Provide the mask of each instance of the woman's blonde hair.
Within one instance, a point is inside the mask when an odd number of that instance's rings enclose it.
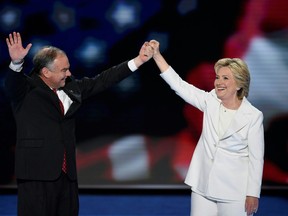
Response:
[[[248,98],[250,83],[250,73],[247,65],[244,61],[239,58],[221,58],[223,59],[219,59],[216,63],[215,62],[214,69],[216,73],[220,68],[224,67],[228,67],[231,71],[238,87],[240,88],[237,92],[237,97],[241,100],[242,100],[244,96]]]

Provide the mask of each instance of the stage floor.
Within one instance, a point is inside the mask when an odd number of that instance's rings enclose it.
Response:
[[[113,190],[106,191],[102,190],[95,193],[95,190],[88,192],[88,190],[82,191],[80,194],[80,212],[79,216],[137,216],[188,216],[190,208],[190,191],[165,191],[165,190],[154,192],[156,191],[138,190],[126,190],[117,190],[115,189],[113,194]],[[266,193],[260,198],[260,205],[257,213],[255,216],[288,216],[288,193],[286,196],[286,191],[282,191],[276,195],[270,195]],[[0,193],[0,216],[16,216],[17,197],[15,193]]]

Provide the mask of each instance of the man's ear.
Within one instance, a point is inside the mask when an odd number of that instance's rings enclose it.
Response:
[[[47,67],[43,67],[40,71],[40,75],[41,73],[44,77],[49,78],[50,77],[50,73],[48,68]]]

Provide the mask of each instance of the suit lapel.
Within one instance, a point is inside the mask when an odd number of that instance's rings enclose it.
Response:
[[[244,127],[249,123],[249,118],[246,117],[252,114],[252,113],[250,109],[249,108],[249,103],[246,98],[243,98],[241,105],[237,111],[227,130],[221,139],[224,139],[230,136],[240,130]]]
[[[65,116],[73,114],[79,107],[81,105],[82,99],[80,90],[76,82],[73,78],[74,77],[71,77],[67,78],[65,86],[62,89],[71,99],[73,102],[65,115]],[[42,80],[37,74],[32,74],[31,77],[30,81],[31,85],[35,87],[39,87],[47,90],[51,96],[52,100],[55,105],[59,109],[59,113],[60,111],[59,102],[57,96]]]
[[[73,102],[81,103],[82,101],[81,93],[79,88],[76,84],[76,80],[75,82],[72,77],[68,77],[70,78],[67,78],[65,86],[63,89],[64,92],[70,97]]]
[[[207,109],[209,109],[207,113],[211,116],[208,117],[208,119],[211,119],[213,127],[216,130],[214,131],[218,131],[219,123],[220,107],[221,101],[218,99],[216,94],[214,90],[212,92],[213,98],[216,99],[211,101],[212,105],[207,107]]]
[[[80,106],[82,102],[82,99],[81,92],[75,80],[71,77],[70,77],[68,78],[67,78],[65,86],[62,90],[68,95],[73,102],[69,108],[65,116],[69,116],[74,114],[78,109]]]
[[[38,74],[32,73],[30,79],[28,79],[33,89],[34,88],[39,88],[44,90],[49,96],[53,102],[53,104],[59,111],[59,113],[61,113],[61,109],[59,105],[59,99],[57,95],[52,91],[50,87],[45,84],[44,81],[37,75]]]

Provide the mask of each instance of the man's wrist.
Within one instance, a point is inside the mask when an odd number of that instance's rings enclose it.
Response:
[[[24,60],[22,62],[18,61],[20,62],[16,63],[12,61],[11,62],[9,66],[10,69],[16,72],[20,72],[22,70],[23,66]]]
[[[12,63],[15,65],[19,65],[23,63],[24,61],[24,59],[19,59],[21,60],[15,60],[13,61],[12,59]]]
[[[138,68],[135,63],[134,59],[131,59],[128,63],[128,65],[129,69],[133,72],[137,70]]]

